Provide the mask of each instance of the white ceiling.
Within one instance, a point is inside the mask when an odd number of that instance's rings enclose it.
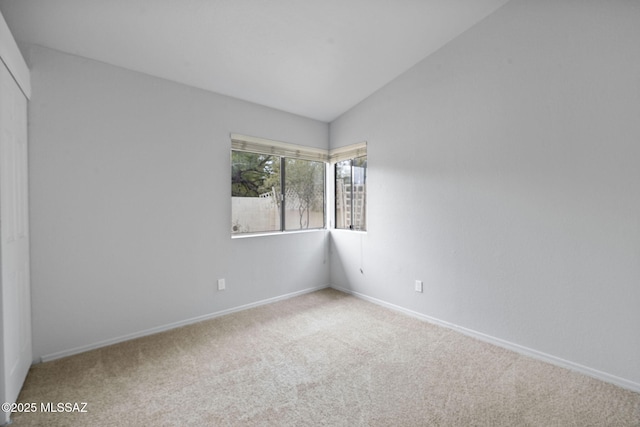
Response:
[[[17,41],[33,43],[301,115],[329,122],[506,3],[509,0],[0,0],[0,8]]]

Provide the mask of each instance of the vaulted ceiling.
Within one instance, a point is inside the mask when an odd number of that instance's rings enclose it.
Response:
[[[18,42],[32,43],[268,106],[319,120],[329,122],[505,4],[509,0],[0,0],[0,9]]]

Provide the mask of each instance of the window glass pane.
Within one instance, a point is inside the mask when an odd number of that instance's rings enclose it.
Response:
[[[345,229],[350,228],[351,224],[351,160],[345,160],[335,164],[335,216],[336,228]]]
[[[232,151],[232,234],[253,232],[280,231],[280,157],[274,156],[237,151]]]
[[[365,155],[354,159],[352,169],[352,226],[351,228],[355,230],[366,230],[366,179],[367,159]]]
[[[366,230],[366,178],[367,160],[366,155],[349,160],[345,160],[335,164],[335,216],[336,228],[343,229]]]
[[[321,162],[286,158],[284,176],[285,186],[285,230],[294,230],[324,227],[324,188],[325,164]]]

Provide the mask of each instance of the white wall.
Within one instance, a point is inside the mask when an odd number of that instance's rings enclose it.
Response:
[[[92,345],[187,319],[310,288],[329,285],[326,233],[320,232],[231,240],[230,171],[230,132],[234,132],[327,149],[328,124],[304,118],[39,47],[24,46],[32,72],[33,95],[30,110],[33,341],[35,358]],[[216,292],[216,278],[226,278],[227,291]]]
[[[627,1],[513,1],[329,125],[331,148],[368,140],[368,234],[331,233],[331,280],[334,285],[570,362],[640,390],[640,171],[640,3]],[[414,279],[424,280],[425,292],[421,295],[413,291]]]

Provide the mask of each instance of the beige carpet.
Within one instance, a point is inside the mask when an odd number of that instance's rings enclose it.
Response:
[[[214,319],[209,321],[32,367],[19,401],[38,404],[38,412],[13,414],[14,426],[408,426],[640,426],[640,395],[467,337],[332,290],[325,290]],[[42,413],[40,403],[87,402],[86,413]]]

